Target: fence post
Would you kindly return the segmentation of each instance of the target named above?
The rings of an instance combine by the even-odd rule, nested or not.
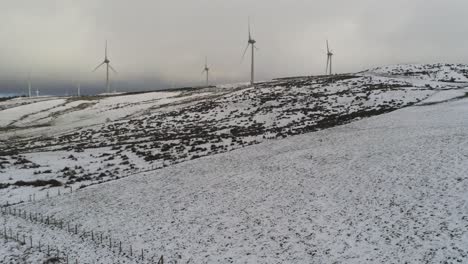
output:
[[[30,236],[30,247],[33,248],[33,245],[32,236]]]
[[[47,245],[47,254],[49,257],[50,253],[50,247],[51,246]]]
[[[130,256],[132,256],[132,245],[130,245]]]
[[[141,253],[141,260],[144,260],[144,251],[142,248]]]
[[[40,239],[38,243],[39,248],[39,252],[41,252],[41,244]]]
[[[123,252],[122,251],[122,243],[123,242],[119,241],[119,253]]]
[[[161,256],[157,264],[164,264],[164,261],[163,256]]]

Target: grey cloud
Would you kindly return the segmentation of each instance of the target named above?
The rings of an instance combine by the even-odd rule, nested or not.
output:
[[[438,1],[434,0],[398,0],[392,1],[374,0],[342,1],[278,0],[177,0],[173,1],[147,0],[132,1],[124,0],[84,0],[80,1],[60,0],[2,0],[0,31],[0,79],[24,81],[29,71],[46,85],[47,81],[65,83],[79,79],[98,87],[103,80],[104,72],[90,72],[103,58],[104,41],[108,38],[111,63],[120,73],[112,78],[122,85],[128,84],[130,89],[140,89],[163,88],[172,84],[183,85],[202,83],[201,72],[205,55],[209,58],[215,82],[248,81],[248,60],[241,63],[240,59],[247,40],[247,16],[251,16],[254,35],[258,43],[257,64],[258,79],[268,79],[274,77],[323,73],[325,64],[325,41],[328,37],[335,52],[335,69],[340,72],[358,71],[373,66],[396,63],[465,62],[468,58],[464,50],[468,43],[468,30],[464,13],[468,8],[468,2],[459,0]]]

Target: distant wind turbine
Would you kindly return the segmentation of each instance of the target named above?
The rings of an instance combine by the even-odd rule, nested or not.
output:
[[[29,72],[28,77],[28,96],[31,97],[32,97],[32,90],[31,79],[31,75]]]
[[[78,82],[77,87],[77,96],[80,97],[81,96],[80,93],[81,86],[80,82]]]
[[[254,50],[258,48],[255,46],[256,42],[252,37],[251,35],[250,22],[250,17],[248,20],[248,43],[246,48],[243,54],[242,59],[244,58],[247,51],[250,45],[251,45],[251,77],[250,84],[253,85],[254,85]]]
[[[327,42],[327,60],[326,71],[326,75],[332,75],[332,59],[334,54],[333,53],[329,48],[329,44],[327,39],[326,44]]]
[[[109,93],[110,93],[109,73],[109,67],[114,73],[118,73],[117,72],[110,64],[110,60],[108,59],[107,52],[107,41],[106,39],[105,48],[105,57],[103,62],[96,67],[93,71],[93,72],[95,71],[103,65],[106,64],[106,92]],[[114,91],[115,93],[115,90]]]
[[[36,90],[36,97],[39,97],[39,91],[37,87]]]
[[[204,68],[202,72],[202,74],[206,72],[206,86],[209,86],[209,74],[210,68],[208,67],[207,58],[206,56],[205,59],[205,64]]]

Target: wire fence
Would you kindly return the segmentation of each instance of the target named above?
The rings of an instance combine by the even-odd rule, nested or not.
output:
[[[5,242],[14,241],[21,245],[33,250],[37,250],[42,253],[46,256],[49,257],[48,261],[52,262],[67,263],[65,264],[73,263],[77,264],[80,263],[78,256],[70,256],[66,253],[51,245],[47,243],[41,243],[41,240],[34,240],[32,235],[28,236],[25,234],[13,229],[14,228],[4,226],[4,227],[0,235],[2,237],[7,241]],[[163,263],[163,259],[162,261],[159,263]]]
[[[106,247],[113,253],[118,255],[140,263],[151,263],[164,264],[164,257],[155,255],[150,256],[149,251],[142,248],[138,249],[131,244],[126,242],[113,239],[112,234],[108,234],[85,228],[77,224],[50,216],[39,213],[35,213],[20,209],[3,206],[0,210],[2,214],[21,218],[34,224],[41,224],[53,229],[58,229],[63,230],[74,236],[80,237],[83,241],[87,239],[97,246]],[[78,263],[78,258],[74,258],[75,262],[69,262],[71,258],[64,252],[60,252],[59,248],[48,244],[41,243],[41,241],[34,241],[31,235],[28,236],[17,231],[12,230],[12,228],[7,228],[5,224],[2,235],[8,242],[8,239],[16,241],[23,245],[29,245],[30,248],[37,248],[39,251],[46,250],[48,256],[55,251],[55,258],[63,263]]]

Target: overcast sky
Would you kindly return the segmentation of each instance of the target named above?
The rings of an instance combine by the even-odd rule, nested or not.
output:
[[[52,87],[62,93],[79,80],[91,89],[104,89],[105,70],[91,72],[104,58],[104,42],[108,39],[111,64],[120,74],[111,77],[120,90],[164,88],[173,85],[177,86],[203,83],[202,72],[205,54],[212,69],[212,80],[217,83],[249,81],[249,56],[241,63],[242,53],[247,43],[247,17],[251,17],[253,33],[259,49],[256,55],[257,80],[288,76],[323,74],[325,70],[326,56],[325,40],[329,39],[334,54],[334,67],[337,72],[351,72],[382,65],[400,63],[428,63],[437,62],[462,63],[468,61],[468,1],[463,0],[234,0],[38,0],[0,0],[0,92],[23,89],[30,71],[33,84]]]

